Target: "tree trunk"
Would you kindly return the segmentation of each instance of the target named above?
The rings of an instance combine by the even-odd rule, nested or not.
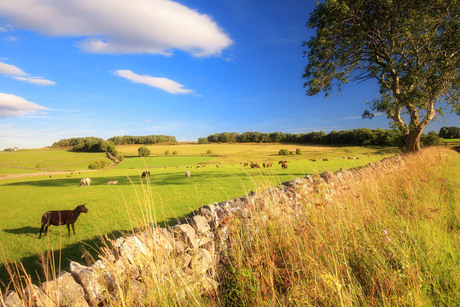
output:
[[[405,146],[406,152],[415,152],[420,150],[421,148],[420,140],[423,129],[417,128],[408,133],[408,134],[402,136]]]
[[[434,99],[429,99],[426,104],[426,111],[427,113],[424,119],[420,123],[419,118],[419,113],[417,109],[411,105],[407,105],[406,107],[410,115],[411,123],[405,127],[409,127],[409,132],[403,135],[402,137],[406,148],[406,152],[415,152],[421,149],[420,139],[424,129],[430,122],[434,117],[436,113],[434,109]]]

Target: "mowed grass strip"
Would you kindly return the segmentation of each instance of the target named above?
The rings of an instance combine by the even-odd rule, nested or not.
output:
[[[195,150],[197,145],[175,145],[174,149],[192,156],[177,156],[147,158],[128,158],[119,166],[113,169],[80,173],[76,172],[70,177],[66,174],[22,178],[0,181],[0,208],[4,217],[0,222],[0,242],[6,255],[4,261],[9,262],[21,262],[33,278],[43,277],[40,256],[50,250],[55,251],[56,257],[60,256],[62,261],[55,260],[59,269],[68,270],[68,260],[78,261],[84,264],[88,261],[86,250],[95,255],[100,236],[106,235],[115,237],[134,231],[138,228],[157,222],[161,225],[172,224],[193,210],[203,205],[245,195],[261,185],[274,185],[308,174],[317,173],[326,170],[335,171],[341,168],[353,168],[384,158],[385,149],[377,148],[370,154],[370,148],[359,148],[350,153],[350,148],[326,148],[312,147],[311,151],[317,148],[322,152],[334,152],[334,156],[330,155],[329,161],[311,162],[308,155],[292,156],[277,156],[278,150],[287,146],[279,145],[263,145],[257,144],[248,146],[216,144],[212,146],[217,153],[226,151],[228,155],[215,157],[203,156],[193,156],[189,146]],[[75,225],[77,235],[68,237],[66,228],[51,226],[49,235],[38,241],[41,216],[45,211],[73,209],[79,204],[86,204],[90,212],[81,215]],[[268,160],[276,161],[271,169],[252,169],[230,161],[246,161],[246,159],[257,161],[262,166],[262,161]],[[80,178],[90,177],[93,181],[90,187],[79,187]],[[9,277],[4,268],[0,268],[0,279],[4,285],[8,284]],[[147,166],[152,175],[149,180],[141,179],[140,174]],[[276,162],[281,159],[289,161],[287,170],[283,170]],[[354,154],[361,159],[344,160],[339,157]],[[107,181],[118,180],[118,185],[108,186]],[[191,180],[186,179],[185,170],[191,171]],[[205,167],[196,168],[196,164],[206,162]],[[386,154],[392,154],[395,149],[389,149]],[[199,152],[210,146],[203,145]],[[157,162],[150,165],[150,159]],[[316,152],[317,156],[325,155]]]
[[[0,175],[2,174],[21,173],[22,168],[24,173],[30,172],[30,169],[55,171],[64,170],[87,170],[89,165],[93,162],[103,160],[109,163],[111,162],[105,153],[83,153],[73,152],[66,149],[43,149],[39,150],[22,150],[15,152],[0,152]],[[19,169],[19,171],[11,171],[11,169]]]
[[[150,168],[161,167],[183,166],[186,165],[194,165],[199,163],[203,163],[213,159],[213,157],[206,157],[200,156],[196,157],[192,156],[167,156],[163,157],[129,157],[120,165],[116,168],[123,169]]]

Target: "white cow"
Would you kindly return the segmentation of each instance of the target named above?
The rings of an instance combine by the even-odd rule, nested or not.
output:
[[[80,180],[80,182],[79,187],[80,187],[84,185],[90,186],[91,182],[91,179],[89,178],[84,178]]]
[[[108,180],[107,185],[116,185],[118,182],[118,180],[114,181],[109,181]]]
[[[188,179],[190,179],[190,175],[191,175],[190,171],[186,171],[185,174]]]

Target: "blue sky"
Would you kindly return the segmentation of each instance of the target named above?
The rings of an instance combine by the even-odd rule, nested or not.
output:
[[[374,81],[347,85],[342,92],[327,99],[322,94],[312,97],[306,96],[301,77],[306,64],[301,43],[313,34],[306,29],[305,23],[316,3],[312,0],[263,1],[259,0],[186,0],[182,1],[156,0],[78,0],[73,1],[53,0],[0,0],[0,149],[9,147],[32,148],[48,146],[62,138],[94,136],[106,139],[112,136],[162,134],[175,136],[180,141],[192,141],[219,132],[243,132],[248,131],[301,133],[321,130],[326,132],[359,128],[389,128],[389,121],[383,116],[377,116],[372,120],[363,120],[360,116],[367,107],[366,102],[378,96],[378,87]],[[425,131],[437,131],[444,126],[460,126],[459,116],[450,115],[432,124]]]

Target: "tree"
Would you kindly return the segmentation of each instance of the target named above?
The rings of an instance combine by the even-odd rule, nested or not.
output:
[[[429,135],[422,134],[421,138],[421,142],[422,146],[430,146],[441,145],[443,141],[443,137],[442,139],[435,131],[431,131],[427,134]]]
[[[279,155],[289,155],[289,150],[287,149],[280,149],[279,151]]]
[[[460,128],[456,127],[443,127],[440,129],[439,136],[446,139],[451,139],[460,138]]]
[[[143,146],[138,148],[138,152],[139,156],[143,157],[145,156],[149,156],[151,152],[150,151],[148,148]]]
[[[316,30],[316,35],[303,43],[308,60],[303,77],[308,95],[314,95],[322,91],[327,95],[334,90],[340,91],[343,85],[351,81],[377,80],[380,88],[380,97],[370,102],[372,111],[384,112],[393,121],[393,125],[400,130],[407,151],[415,151],[420,149],[420,137],[424,129],[436,115],[442,115],[444,110],[460,113],[459,93],[460,39],[460,0],[326,0],[316,6],[307,23],[307,27]],[[373,113],[367,112],[363,116],[371,118]]]

